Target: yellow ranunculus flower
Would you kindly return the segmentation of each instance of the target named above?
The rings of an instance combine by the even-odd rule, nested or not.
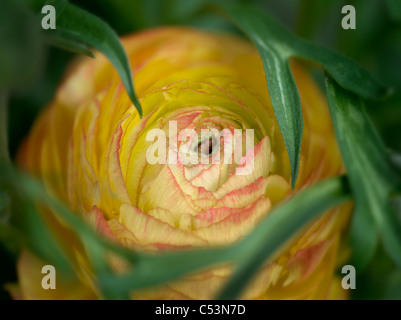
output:
[[[301,98],[304,125],[299,175],[295,190],[290,187],[290,164],[284,143],[269,97],[262,63],[257,51],[251,44],[233,36],[212,34],[185,28],[160,28],[125,37],[122,41],[131,63],[135,85],[144,113],[142,120],[130,101],[114,68],[100,53],[96,59],[82,58],[77,61],[63,82],[54,100],[38,119],[19,155],[19,162],[22,167],[42,180],[49,191],[67,203],[73,211],[80,212],[94,224],[100,232],[126,246],[145,251],[230,245],[240,239],[268,214],[272,206],[296,192],[320,180],[339,174],[343,169],[325,99],[305,71],[294,63],[292,68]],[[334,275],[341,233],[347,221],[349,206],[343,206],[327,213],[308,227],[292,244],[273,261],[265,265],[243,295],[247,299],[318,299],[341,295]],[[178,130],[227,129],[232,133],[236,129],[254,129],[254,148],[247,148],[242,140],[241,156],[254,162],[253,170],[247,176],[235,173],[244,164],[216,164],[150,163],[145,155],[154,142],[146,139],[151,129],[161,129],[170,140],[169,123],[176,121]],[[27,251],[22,254],[19,265],[19,289],[13,292],[21,298],[92,298],[96,292],[81,251],[70,238],[70,232],[53,218],[52,222],[60,237],[65,239],[66,249],[75,260],[79,276],[75,282],[59,280],[57,290],[43,291],[32,279],[41,277],[39,260]],[[209,269],[159,287],[133,293],[133,298],[192,299],[212,299],[232,271],[228,266]],[[214,144],[204,146],[201,141],[197,155],[213,157]],[[168,150],[179,151],[184,142],[173,147],[168,139]]]

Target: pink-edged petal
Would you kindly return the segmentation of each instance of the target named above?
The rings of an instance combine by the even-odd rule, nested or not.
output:
[[[140,210],[128,204],[123,204],[120,209],[120,217],[119,222],[134,236],[132,237],[127,233],[124,236],[141,246],[152,245],[161,248],[200,246],[207,243],[195,235],[175,228],[166,223],[158,220],[151,216],[144,213]],[[115,229],[112,228],[114,233],[119,237]]]
[[[293,282],[307,278],[317,267],[322,261],[328,250],[333,243],[330,241],[324,241],[311,247],[297,251],[294,256],[289,259],[287,263],[287,267],[289,272],[289,275],[284,284],[285,286]]]
[[[122,124],[124,137],[121,145],[120,156],[120,163],[121,169],[130,199],[132,204],[137,204],[138,200],[138,191],[143,175],[144,171],[148,164],[146,157],[146,152],[151,143],[144,142],[145,138],[140,139],[140,136],[145,132],[143,132],[152,116],[159,110],[159,106],[155,106],[153,110],[141,120],[134,119],[130,119]]]
[[[253,169],[246,175],[241,175],[235,174],[230,176],[226,182],[214,193],[217,199],[220,199],[227,194],[233,191],[233,190],[237,190],[250,184],[260,177],[265,177],[268,175],[270,166],[270,139],[266,136],[252,149],[254,154],[253,165]],[[249,158],[249,152],[241,159],[247,159],[247,161],[253,161]]]
[[[108,185],[111,197],[125,203],[130,203],[130,199],[125,183],[121,169],[119,154],[121,143],[121,139],[123,132],[122,127],[122,123],[127,119],[122,119],[119,123],[113,135],[106,160],[104,175],[108,178]]]
[[[272,264],[267,264],[260,269],[259,271],[246,287],[240,298],[248,300],[251,299],[257,299],[261,298],[265,291],[269,288],[277,283],[283,271],[283,267],[276,263],[270,263]]]
[[[156,208],[148,211],[147,214],[148,214],[156,219],[165,223],[166,223],[172,227],[176,227],[176,223],[174,215],[170,210],[162,208]]]
[[[206,189],[208,191],[215,192],[219,186],[220,174],[220,165],[216,164],[211,165],[208,169],[204,169],[201,173],[191,180],[192,185],[196,187],[202,187]]]
[[[189,196],[182,191],[181,187],[183,186],[176,181],[174,176],[167,165],[159,165],[160,170],[151,180],[141,187],[139,195],[138,207],[143,209],[143,211],[147,212],[153,209],[160,208],[168,209],[174,216],[174,221],[179,221],[182,214],[187,213],[196,214],[200,210],[193,205]]]
[[[168,167],[172,175],[174,180],[179,187],[182,193],[188,200],[188,202],[196,208],[195,214],[214,206],[217,201],[212,192],[208,191],[203,187],[196,187],[189,181],[185,177],[185,168],[183,164],[178,163],[176,164],[169,164]]]
[[[269,199],[268,199],[263,196],[248,207],[240,210],[229,208],[224,208],[227,210],[214,209],[214,216],[210,214],[205,215],[201,215],[201,219],[194,218],[194,222],[195,226],[199,226],[199,229],[194,229],[193,233],[206,240],[211,245],[229,245],[236,241],[250,232],[262,218],[266,216],[271,206]],[[210,222],[211,218],[219,221],[215,223]],[[201,225],[207,225],[204,227]]]
[[[98,232],[102,235],[110,239],[117,241],[117,239],[104,217],[104,213],[98,207],[94,206],[91,211],[86,214],[86,217],[88,221],[95,229]]]
[[[135,160],[136,153],[134,153],[134,148],[138,141],[139,137],[143,132],[152,116],[158,109],[158,107],[154,108],[152,112],[142,119],[140,120],[137,119],[137,115],[134,111],[132,106],[132,110],[129,110],[130,116],[122,125],[123,131],[123,143],[121,144],[120,161],[121,169],[126,182],[130,173],[131,166],[131,161]],[[134,183],[131,176],[129,187],[135,188],[139,182]],[[140,171],[139,169],[136,170]]]
[[[256,200],[248,204],[243,207],[235,208],[226,207],[212,208],[205,211],[193,217],[193,227],[196,229],[207,227],[217,223],[229,217],[234,220],[238,219],[240,220],[246,218],[255,210],[257,210],[262,203],[267,203],[266,199],[262,195]]]
[[[240,189],[231,191],[218,201],[218,205],[221,206],[233,208],[240,208],[252,203],[265,194],[266,187],[268,183],[268,178],[260,177],[252,183]]]

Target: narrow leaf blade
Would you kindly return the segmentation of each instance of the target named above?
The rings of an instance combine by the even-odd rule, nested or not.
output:
[[[302,138],[303,122],[302,115],[301,104],[297,88],[288,61],[289,54],[287,46],[281,41],[291,36],[290,32],[283,28],[275,21],[268,16],[251,6],[245,5],[223,5],[224,9],[228,12],[239,26],[252,40],[255,44],[261,56],[264,66],[267,83],[268,88],[277,120],[285,142],[291,165],[291,183],[294,188],[296,182],[298,171]]]
[[[54,33],[54,39],[58,39],[58,44],[61,38],[65,39],[64,44],[72,44],[71,49],[76,50],[78,44],[82,44],[79,46],[85,45],[89,47],[93,47],[102,52],[107,57],[117,70],[131,100],[138,111],[139,114],[142,118],[142,111],[139,100],[135,92],[131,70],[128,58],[120,41],[118,36],[108,24],[96,16],[69,3],[55,2],[56,12],[61,11],[57,18],[56,30],[46,30],[50,37]]]
[[[90,50],[88,46],[82,43],[77,42],[73,40],[67,39],[54,33],[45,38],[47,42],[48,42],[54,46],[58,47],[61,49],[68,50],[75,53],[84,55],[88,56],[92,58],[96,58]]]
[[[294,55],[297,57],[309,60],[316,62],[325,68],[328,73],[344,88],[366,99],[379,99],[390,93],[389,90],[376,81],[372,75],[352,60],[341,54],[315,44],[300,39],[294,42]]]
[[[281,59],[279,55],[275,54],[274,50],[266,51],[262,55],[262,59],[265,66],[265,70],[269,70],[266,75],[269,91],[277,120],[285,142],[291,165],[291,183],[293,188],[295,187],[299,166],[302,139],[303,125],[301,103],[296,84],[290,69],[289,62]]]
[[[367,223],[365,232],[376,229],[380,235],[386,250],[401,269],[401,224],[396,218],[395,213],[390,204],[390,195],[400,183],[400,178],[392,164],[387,151],[375,128],[365,113],[361,99],[343,89],[332,78],[327,78],[326,82],[329,105],[335,131],[352,189],[355,196],[356,206],[351,232],[351,237],[370,255],[376,245],[375,241],[365,241],[367,236],[358,230],[361,226],[356,223],[363,221]],[[362,268],[369,262],[365,259],[358,262]],[[371,237],[376,237],[374,232]]]

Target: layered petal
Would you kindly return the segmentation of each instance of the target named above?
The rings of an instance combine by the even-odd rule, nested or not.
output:
[[[294,191],[290,186],[291,168],[284,141],[277,122],[267,88],[263,64],[256,49],[249,43],[234,36],[208,33],[188,28],[159,28],[124,37],[122,42],[129,58],[144,117],[140,118],[130,100],[116,71],[103,55],[97,52],[96,59],[80,59],[71,67],[54,100],[35,123],[18,156],[19,165],[43,181],[47,190],[84,217],[102,236],[132,249],[149,252],[205,247],[224,247],[236,243],[252,231],[259,222],[271,213],[271,208],[284,202],[299,191],[321,180],[340,174],[344,169],[334,135],[325,99],[305,70],[294,61],[291,66],[300,95],[304,126],[298,179]],[[271,259],[266,262],[242,295],[246,299],[317,299],[341,296],[334,274],[341,234],[348,221],[349,204],[325,213],[298,234]],[[214,266],[163,285],[132,293],[133,298],[196,299],[210,299],[219,291],[233,271],[231,265]],[[95,281],[89,258],[78,244],[65,242],[79,277],[68,285],[93,287]],[[27,253],[21,255],[20,297],[40,297],[40,293],[32,289],[28,277],[36,267],[28,268]],[[71,294],[85,297],[95,292],[91,289],[79,292],[72,288]],[[57,223],[57,232],[61,235],[62,223]],[[158,161],[148,161],[150,153]],[[114,262],[116,270],[120,270],[119,262]],[[156,132],[157,140],[149,139]]]

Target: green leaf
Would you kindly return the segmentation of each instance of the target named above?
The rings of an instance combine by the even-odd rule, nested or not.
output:
[[[16,172],[13,168],[9,168],[9,174],[14,177],[13,181],[17,181],[21,192],[25,198],[35,202],[35,203],[47,206],[60,222],[61,220],[74,231],[85,249],[98,280],[113,273],[108,263],[107,254],[112,252],[131,262],[136,262],[138,256],[135,252],[122,248],[111,242],[98,233],[85,222],[79,214],[73,214],[67,207],[54,197],[48,194],[41,183],[32,178],[20,173]],[[28,236],[29,242],[25,244],[47,261],[54,264],[66,276],[71,275],[70,263],[56,240],[42,220],[39,213],[33,209],[35,205],[26,206],[26,203],[24,209],[20,211],[20,220],[17,224]],[[104,293],[104,297],[111,299],[124,299],[130,297],[127,295],[121,295],[120,292],[105,291],[100,280],[100,288]],[[27,201],[18,201],[17,203],[23,204]],[[30,223],[26,221],[33,221]]]
[[[306,189],[275,210],[261,223],[257,227],[246,239],[237,245],[237,251],[241,256],[239,263],[233,276],[220,294],[219,299],[234,299],[238,297],[254,274],[261,266],[301,230],[313,219],[320,215],[322,212],[351,198],[347,182],[345,178],[337,177],[322,182],[316,185]]]
[[[227,299],[231,299],[238,296],[246,284],[258,270],[261,264],[282,248],[283,244],[290,240],[294,233],[301,230],[310,220],[316,217],[325,210],[351,198],[344,178],[338,177],[323,182],[300,193],[269,214],[269,215],[256,229],[237,244],[226,248],[197,250],[152,254],[140,254],[133,270],[121,276],[107,275],[101,279],[102,285],[108,291],[117,292],[143,288],[167,282],[194,271],[199,271],[209,266],[233,263],[239,265],[237,270],[221,297]]]
[[[359,250],[358,257],[365,251],[367,257],[355,262],[358,267],[364,268],[372,255],[377,244],[375,233],[379,234],[386,250],[401,269],[401,226],[390,203],[389,198],[393,191],[399,186],[401,179],[390,160],[389,155],[375,128],[367,116],[361,99],[342,88],[330,78],[327,78],[326,83],[330,110],[335,131],[355,199],[356,205],[351,232],[351,238],[358,247],[354,247],[354,250]]]
[[[334,205],[347,200],[350,196],[344,178],[339,177],[320,183],[313,187],[301,192],[269,214],[267,218],[250,234],[234,246],[219,248],[188,250],[159,253],[140,253],[118,246],[104,238],[87,225],[79,216],[70,212],[68,208],[46,192],[42,185],[33,179],[21,174],[16,174],[9,170],[14,176],[13,181],[18,181],[19,193],[26,199],[33,199],[38,203],[49,205],[55,215],[76,232],[87,252],[104,298],[113,299],[128,299],[130,291],[161,284],[173,280],[191,272],[200,271],[207,267],[232,263],[238,264],[241,271],[245,267],[249,272],[242,278],[235,277],[233,281],[235,289],[233,293],[237,295],[257,270],[258,263],[262,263],[274,253],[309,221],[328,208]],[[57,243],[37,211],[33,210],[33,205],[25,207],[21,212],[22,223],[17,224],[24,232],[32,249],[49,262],[59,266],[69,266],[60,253],[60,249]],[[132,266],[123,274],[115,274],[106,259],[108,253],[114,253],[127,261]],[[249,269],[249,264],[256,267]]]
[[[142,111],[139,100],[135,92],[133,82],[130,64],[126,54],[118,36],[108,24],[96,16],[65,1],[60,0],[56,1],[36,0],[35,3],[37,9],[39,3],[43,5],[48,4],[52,4],[55,8],[57,13],[56,26],[56,30],[43,30],[49,39],[56,39],[56,45],[60,45],[60,39],[64,39],[63,45],[74,51],[89,47],[93,47],[100,51],[107,57],[117,70],[131,100],[142,118]],[[84,53],[89,53],[84,49]]]
[[[24,189],[26,187],[25,182],[16,175],[14,170],[10,165],[4,164],[0,164],[0,170],[2,173],[2,180],[11,200],[11,209],[13,213],[9,224],[4,224],[1,228],[4,233],[0,239],[7,246],[12,246],[13,249],[23,246],[28,248],[34,252],[45,261],[51,263],[62,273],[66,276],[72,275],[73,271],[67,257],[62,249],[56,241],[48,226],[30,198],[27,194]],[[8,242],[14,237],[13,244]]]
[[[73,214],[66,206],[47,193],[42,184],[35,180],[23,174],[15,174],[22,192],[28,199],[32,199],[41,204],[46,203],[58,218],[73,229],[81,240],[91,261],[104,296],[108,298],[128,298],[128,294],[131,290],[158,284],[175,278],[189,272],[211,264],[235,259],[237,253],[229,248],[225,249],[184,251],[164,254],[140,254],[134,251],[120,247],[110,242],[92,229],[77,214]],[[134,268],[124,276],[119,276],[113,273],[111,269],[107,264],[106,254],[112,252],[129,262],[134,264]],[[44,222],[38,223],[28,223],[35,234],[43,233],[46,240],[39,243],[45,244],[49,243],[56,244],[54,240],[46,239],[48,232],[41,229]],[[32,239],[32,245],[37,245],[38,237],[29,235],[28,239]],[[43,254],[43,249],[34,247],[37,253]],[[58,260],[54,255],[49,261]],[[40,214],[36,213],[37,219]]]
[[[91,52],[89,47],[85,44],[59,36],[56,34],[50,34],[44,38],[46,41],[54,46],[58,47],[61,49],[67,50],[75,53],[84,55],[88,56],[92,58],[95,58],[94,54]]]
[[[289,56],[288,46],[280,40],[286,38],[288,32],[269,17],[252,6],[238,5],[228,5],[224,6],[234,20],[254,42],[261,56],[264,65],[267,83],[272,103],[287,149],[291,165],[292,188],[295,186],[298,171],[302,137],[302,113],[300,100],[296,85],[290,69],[288,60]]]
[[[294,79],[290,69],[289,62],[282,59],[272,49],[269,54],[267,50],[262,57],[265,67],[269,71],[266,76],[268,80],[268,85],[273,105],[276,106],[275,112],[281,132],[285,132],[284,137],[285,142],[290,161],[291,167],[292,187],[294,188],[298,174],[303,127],[301,106],[300,99]]]
[[[255,44],[263,60],[268,88],[277,119],[286,145],[291,165],[292,186],[295,186],[298,170],[302,137],[302,114],[298,92],[288,64],[288,58],[295,57],[314,61],[323,66],[341,86],[365,98],[379,98],[388,93],[387,89],[374,80],[370,74],[351,60],[340,54],[306,41],[298,37],[281,25],[270,16],[252,4],[242,2],[220,1],[218,5],[226,11],[233,20]]]
[[[112,292],[116,293],[155,286],[178,278],[195,271],[200,271],[210,266],[223,265],[238,259],[237,255],[242,253],[234,251],[233,247],[221,249],[207,249],[185,250],[177,252],[173,252],[152,254],[144,254],[140,255],[133,269],[125,274],[120,276],[112,274],[106,275],[100,279],[103,287]]]
[[[295,46],[295,56],[316,62],[323,66],[328,73],[344,88],[366,99],[378,99],[390,93],[390,91],[375,80],[369,72],[359,66],[357,63],[343,55],[312,43],[299,39]]]
[[[266,76],[268,80],[268,85],[273,105],[276,105],[275,112],[281,132],[286,133],[283,134],[291,166],[292,187],[294,188],[298,174],[301,146],[303,126],[302,117],[302,112],[300,99],[294,79],[290,69],[289,62],[282,59],[273,50],[269,51],[263,51],[266,53],[262,57],[265,67],[269,71]]]
[[[372,260],[379,244],[379,233],[376,227],[374,218],[369,214],[364,214],[367,205],[357,200],[351,222],[350,245],[352,249],[352,255],[350,264],[356,267],[357,270],[364,270]]]

